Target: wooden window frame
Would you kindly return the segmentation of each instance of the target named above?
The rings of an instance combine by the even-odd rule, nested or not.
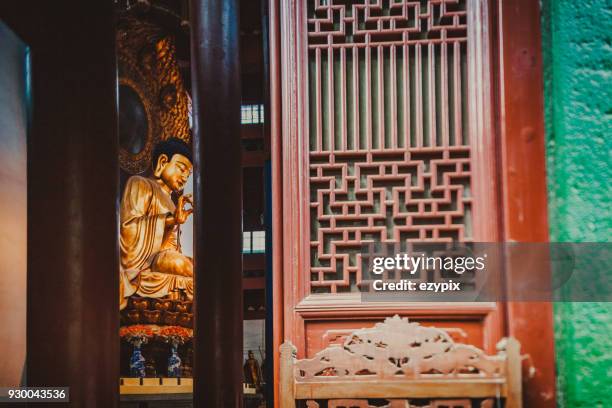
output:
[[[487,91],[493,103],[479,111],[483,114],[471,121],[483,127],[476,134],[495,133],[495,144],[483,143],[483,149],[474,154],[491,153],[482,161],[475,155],[475,163],[482,166],[494,166],[497,176],[488,201],[497,206],[484,206],[478,211],[487,211],[487,216],[500,217],[501,222],[486,234],[501,241],[546,242],[548,237],[542,66],[540,35],[539,6],[537,2],[525,0],[491,0],[487,2],[491,23],[488,31],[480,33],[490,38],[491,49],[482,49],[482,57],[491,56],[490,88],[484,87],[482,98]],[[308,150],[304,123],[307,119],[307,103],[299,96],[307,93],[307,86],[302,35],[294,22],[301,21],[300,0],[270,0],[270,42],[272,177],[273,193],[273,269],[274,359],[275,379],[278,379],[278,351],[282,342],[301,332],[305,318],[350,317],[355,311],[355,305],[334,303],[327,308],[309,308],[307,303],[297,312],[294,307],[306,297],[303,274],[289,273],[307,267],[308,240],[298,239],[308,227],[309,212],[300,201],[300,192],[306,191],[307,178],[301,158]],[[537,374],[531,379],[525,376],[524,406],[555,408],[555,386],[552,307],[550,303],[508,302],[498,312],[505,314],[505,327],[500,328],[501,334],[515,336],[523,345],[523,350],[532,357]],[[471,310],[457,312],[478,315],[490,320],[486,305],[474,305]],[[386,316],[396,309],[391,306],[387,309],[366,311],[373,317]],[[491,181],[474,179],[475,188],[486,188]],[[287,137],[294,138],[299,143],[282,143]],[[427,316],[427,307],[413,311]],[[274,396],[279,397],[276,383]],[[296,341],[299,351],[301,341]]]

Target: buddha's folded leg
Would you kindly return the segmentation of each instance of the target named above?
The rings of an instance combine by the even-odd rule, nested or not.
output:
[[[193,275],[193,263],[190,258],[174,250],[165,250],[158,253],[155,257],[152,263],[151,268],[152,271],[181,276],[192,277]]]
[[[193,300],[193,293],[194,289],[193,284],[193,278],[189,277],[158,272],[147,271],[143,271],[140,276],[140,280],[138,289],[136,293],[140,296],[154,298],[161,298],[171,294],[177,291],[183,291],[189,300]]]

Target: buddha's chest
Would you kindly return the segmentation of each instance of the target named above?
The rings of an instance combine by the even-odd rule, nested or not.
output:
[[[174,213],[176,209],[176,205],[172,200],[170,195],[160,188],[159,186],[155,185],[152,191],[153,192],[150,203],[148,211],[149,215],[153,215],[170,213]]]

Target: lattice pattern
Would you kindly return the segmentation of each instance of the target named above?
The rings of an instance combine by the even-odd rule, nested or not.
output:
[[[481,350],[473,346],[455,343],[447,332],[441,329],[421,326],[417,323],[409,323],[407,319],[396,316],[377,324],[372,328],[356,330],[347,338],[342,347],[333,345],[319,352],[311,359],[300,360],[295,363],[295,377],[297,382],[308,382],[339,379],[368,378],[379,380],[399,380],[409,378],[443,377],[454,378],[459,374],[463,377],[474,376],[487,378],[498,377],[504,375],[504,358],[500,356],[488,356]]]
[[[420,1],[391,0],[359,1],[351,2],[316,0],[310,2],[309,34],[312,49],[325,45],[362,44],[372,43],[381,44],[430,43],[432,39],[444,40],[448,38],[464,38],[466,34],[466,14],[464,2],[459,0],[442,0]]]
[[[309,0],[307,10],[309,82],[309,112],[311,260],[310,287],[313,294],[358,291],[362,283],[360,252],[363,244],[368,242],[417,241],[471,241],[471,159],[467,123],[467,21],[465,0],[354,0]]]

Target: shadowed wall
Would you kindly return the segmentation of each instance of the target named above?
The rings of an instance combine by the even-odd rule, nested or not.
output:
[[[115,55],[114,4],[110,2],[3,0],[0,4],[0,17],[31,49],[31,120],[28,127],[27,150],[28,201],[27,208],[27,385],[32,386],[69,386],[71,407],[112,408],[118,406],[119,351],[118,280],[118,215],[117,69]],[[40,408],[57,404],[43,402],[35,404]]]
[[[0,387],[19,385],[25,360],[26,324],[27,205],[26,156],[27,113],[26,102],[26,70],[27,48],[13,32],[0,21],[0,164],[0,241],[0,323],[0,349],[4,355],[0,359]]]

